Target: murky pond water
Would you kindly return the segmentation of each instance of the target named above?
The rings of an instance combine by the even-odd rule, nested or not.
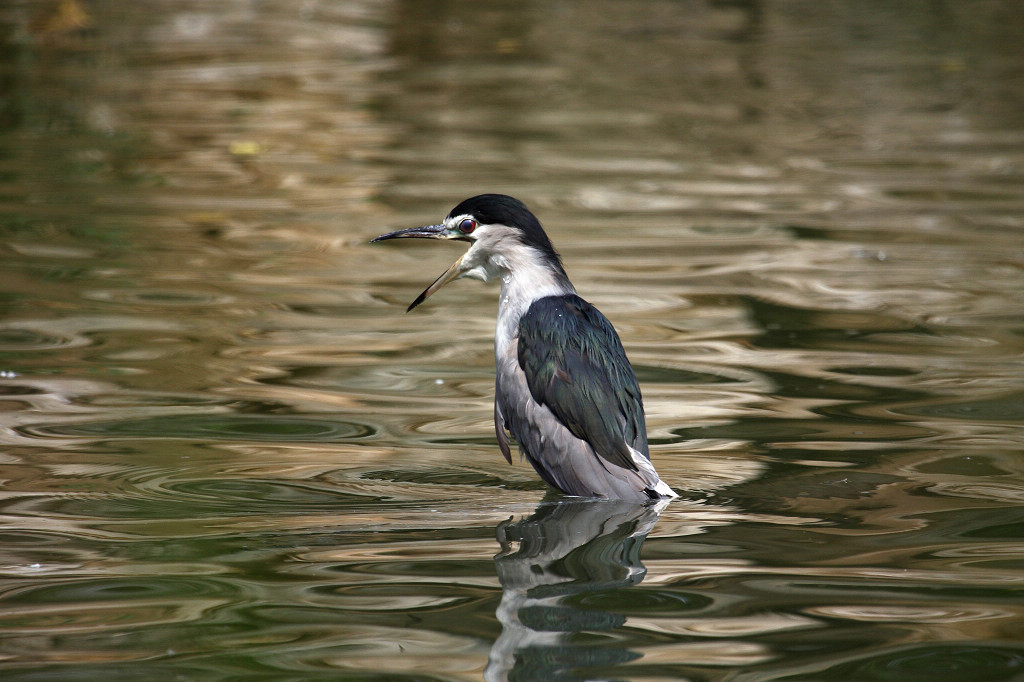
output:
[[[1024,680],[1024,23],[1015,3],[505,2],[11,1],[0,7],[0,672],[3,679],[361,679]],[[492,430],[494,288],[467,281],[451,285],[408,316],[403,307],[463,250],[453,243],[366,244],[376,233],[437,221],[460,199],[488,190],[523,198],[545,223],[578,288],[616,323],[643,385],[654,462],[682,498],[656,507],[573,500],[549,494],[527,465],[502,460]]]

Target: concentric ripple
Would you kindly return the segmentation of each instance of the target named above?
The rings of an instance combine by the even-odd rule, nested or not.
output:
[[[346,442],[368,438],[375,430],[369,426],[355,422],[298,416],[221,414],[201,414],[197,415],[175,415],[128,419],[65,423],[37,424],[22,427],[18,430],[25,435],[41,438],[75,438],[79,437],[206,440],[217,441],[296,442]]]

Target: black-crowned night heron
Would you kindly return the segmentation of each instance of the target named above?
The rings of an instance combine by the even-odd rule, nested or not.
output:
[[[439,224],[396,231],[376,237],[372,242],[401,238],[454,239],[471,243],[470,249],[418,296],[407,310],[411,310],[448,282],[464,277],[485,281],[500,278],[501,290],[495,338],[496,380],[494,417],[497,440],[505,459],[512,463],[506,428],[518,443],[521,452],[546,482],[568,495],[643,500],[676,496],[673,490],[661,480],[650,461],[642,400],[638,382],[615,329],[602,313],[576,294],[558,255],[536,217],[519,201],[506,195],[484,194],[463,201]]]

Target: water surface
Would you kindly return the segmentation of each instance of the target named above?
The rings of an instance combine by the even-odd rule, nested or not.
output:
[[[1019,45],[1024,17],[1012,4],[857,3],[499,2],[17,2],[0,7],[0,675],[5,679],[363,679],[1020,680],[1024,673],[1024,61]],[[653,507],[565,499],[549,493],[526,464],[505,465],[492,434],[494,287],[456,282],[407,316],[403,308],[462,251],[457,244],[366,244],[376,233],[437,221],[460,199],[488,190],[523,198],[545,223],[578,289],[616,324],[643,385],[654,462],[682,499]]]

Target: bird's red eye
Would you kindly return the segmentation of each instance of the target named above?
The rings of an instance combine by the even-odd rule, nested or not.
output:
[[[468,218],[461,221],[458,226],[458,230],[464,234],[470,234],[475,230],[477,226],[477,222],[474,220]]]

